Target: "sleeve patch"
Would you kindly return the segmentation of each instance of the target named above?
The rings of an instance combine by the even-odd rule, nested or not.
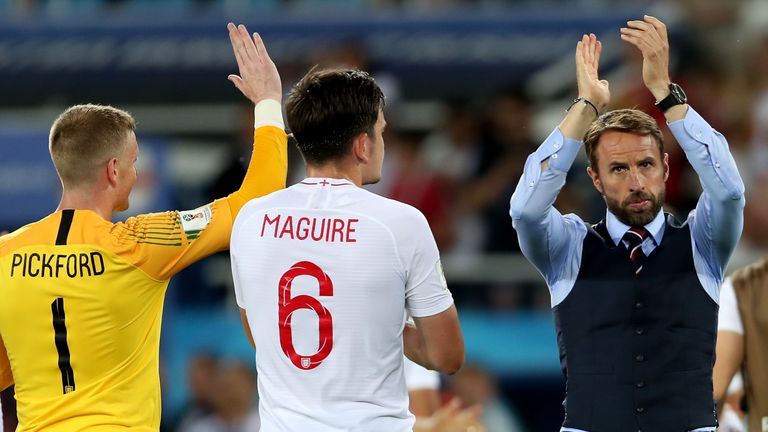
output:
[[[183,229],[186,234],[192,234],[200,232],[208,226],[212,218],[212,211],[210,205],[207,205],[193,210],[179,212],[179,217]]]
[[[440,260],[439,259],[436,265],[436,269],[440,277],[440,279],[442,286],[444,290],[448,291],[448,286],[446,278],[444,274],[443,268]]]

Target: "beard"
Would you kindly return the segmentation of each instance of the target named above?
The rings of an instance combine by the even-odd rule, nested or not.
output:
[[[644,226],[651,222],[656,216],[661,209],[665,200],[665,192],[663,189],[658,196],[645,192],[635,192],[631,194],[624,200],[620,203],[615,199],[604,196],[608,209],[612,213],[623,223],[630,226]],[[643,201],[644,200],[651,202],[649,207],[642,209],[632,209],[629,205],[635,202]]]

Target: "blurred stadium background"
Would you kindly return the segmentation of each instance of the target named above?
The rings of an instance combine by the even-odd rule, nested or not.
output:
[[[426,214],[441,249],[446,273],[460,311],[471,368],[444,383],[445,392],[487,405],[489,431],[553,431],[561,424],[563,388],[547,289],[537,272],[521,257],[508,214],[509,201],[526,157],[557,124],[575,94],[572,51],[581,33],[595,32],[603,41],[602,75],[611,82],[613,107],[640,107],[654,114],[653,101],[642,85],[639,56],[619,41],[618,27],[646,12],[661,18],[671,29],[673,79],[683,85],[693,106],[727,137],[748,187],[745,232],[730,268],[750,263],[768,249],[768,204],[764,198],[768,179],[768,3],[763,0],[716,2],[708,0],[651,1],[577,0],[0,0],[0,203],[0,230],[13,230],[54,210],[60,190],[47,151],[47,132],[54,118],[69,105],[88,102],[111,104],[128,110],[136,116],[141,149],[139,183],[132,196],[132,213],[196,207],[234,190],[242,177],[251,141],[252,110],[225,76],[237,70],[225,28],[227,21],[241,22],[261,33],[287,88],[313,65],[350,65],[373,72],[388,95],[385,179],[370,189],[419,207]],[[215,431],[252,411],[256,401],[252,355],[241,329],[232,290],[228,257],[225,253],[202,262],[174,278],[167,296],[161,352],[165,431]],[[562,213],[575,212],[592,221],[601,219],[605,207],[583,172],[583,153],[557,203]],[[668,210],[683,216],[692,208],[699,193],[697,179],[671,137],[667,137],[673,172],[668,185]],[[303,177],[303,163],[292,148],[290,184]]]

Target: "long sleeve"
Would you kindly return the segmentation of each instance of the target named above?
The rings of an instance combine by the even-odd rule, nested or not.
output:
[[[244,179],[240,188],[227,197],[233,221],[239,211],[249,200],[266,195],[277,190],[285,188],[287,173],[287,136],[284,131],[281,104],[277,101],[268,99],[258,103],[255,108],[255,116],[253,153]]]
[[[126,252],[134,257],[134,262],[140,263],[141,268],[153,277],[162,280],[169,278],[183,269],[205,257],[228,248],[233,224],[238,212],[248,201],[284,188],[287,174],[287,137],[283,129],[282,111],[279,102],[265,99],[255,106],[255,125],[253,153],[246,175],[240,188],[225,198],[220,198],[211,203],[190,211],[174,211],[141,215],[130,218],[124,223],[115,224],[112,231],[118,243],[131,250]]]
[[[702,257],[707,269],[718,281],[722,281],[724,270],[741,234],[743,226],[744,193],[745,188],[724,136],[712,128],[696,111],[689,107],[684,119],[669,124],[670,129],[685,153],[687,158],[699,177],[703,192],[690,218],[691,229],[696,250]]]
[[[572,287],[577,275],[582,243],[587,231],[583,221],[577,216],[571,214],[564,216],[553,206],[558,194],[565,183],[567,173],[574,161],[582,143],[579,141],[565,138],[559,129],[555,129],[536,151],[527,158],[523,174],[511,198],[510,211],[513,226],[517,233],[522,252],[526,257],[544,276],[550,288],[553,306],[563,300]],[[544,160],[548,160],[548,166],[542,172],[541,165]]]

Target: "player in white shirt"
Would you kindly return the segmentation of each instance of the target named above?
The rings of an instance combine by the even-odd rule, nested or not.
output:
[[[746,421],[747,427],[743,430],[768,432],[768,373],[765,367],[768,362],[768,347],[765,343],[765,336],[768,329],[768,258],[764,258],[746,267],[739,269],[726,278],[721,288],[716,354],[717,360],[714,366],[713,377],[714,396],[718,407],[725,406],[724,414],[733,414],[726,409],[729,407]],[[742,390],[733,391],[735,376],[741,370],[743,381],[740,386]],[[721,426],[718,430],[735,431],[739,425],[734,422],[732,427],[724,428],[725,422],[721,422]],[[742,403],[748,407],[746,415],[741,409]]]
[[[417,417],[429,417],[435,414],[441,404],[439,392],[440,384],[440,380],[439,373],[425,368],[406,358],[404,360],[404,375],[409,397],[409,410]]]
[[[742,432],[746,430],[738,402],[743,395],[743,381],[740,371],[740,364],[743,360],[743,344],[744,328],[738,306],[738,302],[731,277],[727,277],[723,282],[720,293],[720,307],[718,313],[718,354],[713,376],[715,392],[715,398],[722,411],[719,417],[719,432]]]
[[[231,255],[237,301],[256,350],[262,431],[411,431],[415,417],[408,411],[408,396],[403,374],[403,353],[425,368],[453,374],[464,362],[464,345],[453,300],[444,280],[436,244],[424,216],[411,206],[373,194],[360,187],[380,180],[384,151],[382,133],[385,126],[382,92],[369,74],[355,70],[312,70],[295,86],[286,105],[288,121],[307,166],[308,179],[286,189],[248,203],[239,213],[232,232]],[[415,326],[406,325],[404,311],[414,318]]]

